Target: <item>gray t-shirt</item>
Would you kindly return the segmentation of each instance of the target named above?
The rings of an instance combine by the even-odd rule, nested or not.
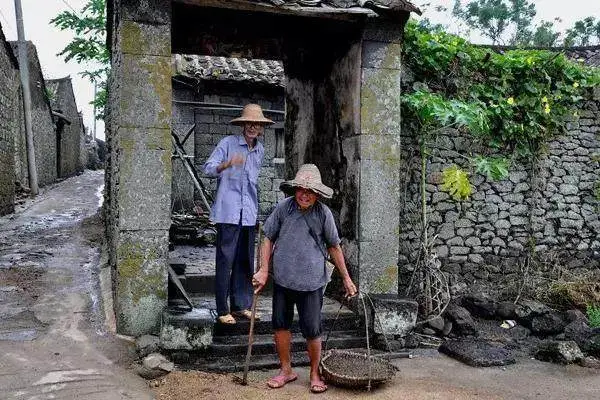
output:
[[[288,197],[278,203],[271,215],[267,218],[263,229],[266,237],[275,243],[273,258],[273,271],[275,283],[286,288],[299,291],[312,291],[323,287],[329,280],[325,265],[325,246],[330,247],[338,245],[340,241],[331,210],[318,200],[312,208],[306,212],[302,213],[293,197]],[[309,232],[309,223],[320,242],[321,250]]]

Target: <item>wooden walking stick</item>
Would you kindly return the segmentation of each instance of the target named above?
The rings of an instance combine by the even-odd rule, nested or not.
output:
[[[253,289],[253,297],[251,309],[251,315],[249,331],[248,345],[245,363],[243,376],[241,384],[243,385],[247,385],[247,378],[248,374],[253,342],[253,334],[257,303],[258,293]],[[256,258],[256,271],[260,270],[261,264],[261,256],[262,228],[262,224],[260,221],[258,224],[258,246]]]

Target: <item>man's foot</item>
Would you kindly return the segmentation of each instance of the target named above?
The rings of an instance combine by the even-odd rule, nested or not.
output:
[[[288,375],[280,374],[272,378],[267,381],[267,385],[271,388],[280,388],[284,386],[288,383],[294,381],[298,378],[298,375],[294,373],[290,374],[292,375]]]
[[[233,311],[232,314],[237,317],[245,318],[249,320],[251,319],[252,315],[251,310],[241,310],[239,311]],[[255,313],[255,320],[258,321],[260,320],[260,317],[258,313]]]
[[[319,379],[320,380],[315,380],[311,381],[310,385],[310,391],[313,393],[322,393],[326,391],[328,387],[327,386],[323,381]]]
[[[236,324],[236,320],[234,318],[231,314],[227,314],[225,315],[219,316],[217,319],[221,324],[230,325]]]

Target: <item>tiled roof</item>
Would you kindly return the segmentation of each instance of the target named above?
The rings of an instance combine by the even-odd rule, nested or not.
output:
[[[265,84],[284,87],[284,72],[282,63],[278,61],[253,59],[216,57],[209,56],[187,55],[177,54],[173,56],[175,65],[174,76],[183,76],[203,80],[213,80],[232,81]]]
[[[253,2],[273,5],[283,7],[291,7],[295,6],[302,7],[312,7],[335,8],[341,9],[360,8],[365,8],[375,10],[388,10],[412,12],[421,14],[420,10],[408,0],[250,0]]]

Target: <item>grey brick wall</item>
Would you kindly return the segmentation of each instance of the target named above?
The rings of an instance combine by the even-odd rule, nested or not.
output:
[[[30,42],[28,42],[28,58],[30,77],[30,86],[32,106],[32,127],[34,138],[34,142],[38,180],[39,187],[52,183],[57,179],[56,141],[55,125],[52,118],[50,104],[47,94],[44,79],[35,46]],[[19,160],[16,164],[17,179],[28,186],[28,178],[25,174],[27,167],[27,162],[25,140],[24,123],[20,125],[21,132],[19,138],[17,138],[17,156]],[[17,54],[16,42],[10,42],[14,52]]]
[[[7,46],[0,28],[0,216],[14,212],[15,177],[14,170],[15,156],[14,139],[18,131],[17,127],[18,117],[20,109],[18,101],[18,89],[19,85],[14,56],[13,57],[11,48]]]
[[[175,103],[173,109],[173,129],[181,136],[196,123],[195,131],[186,142],[184,146],[188,155],[193,155],[196,168],[200,173],[204,163],[220,140],[228,135],[241,133],[240,127],[229,124],[230,120],[240,115],[240,111],[218,110],[205,109],[189,104]],[[173,85],[174,100],[241,105],[252,103],[260,104],[263,110],[284,110],[283,89],[268,87],[249,87],[242,84],[230,85],[225,82],[205,82],[200,91],[196,91],[175,81]],[[283,194],[279,190],[279,184],[283,181],[284,171],[283,157],[278,158],[276,134],[283,136],[283,114],[265,113],[265,115],[277,123],[266,128],[264,135],[260,139],[265,147],[265,155],[258,182],[259,198],[259,215],[266,217],[279,199],[283,198]],[[193,183],[183,168],[180,160],[173,158],[173,193],[172,198],[174,210],[189,210],[193,208],[194,190]],[[203,182],[207,183],[214,195],[217,180],[204,178]],[[201,204],[196,194],[195,204]]]

